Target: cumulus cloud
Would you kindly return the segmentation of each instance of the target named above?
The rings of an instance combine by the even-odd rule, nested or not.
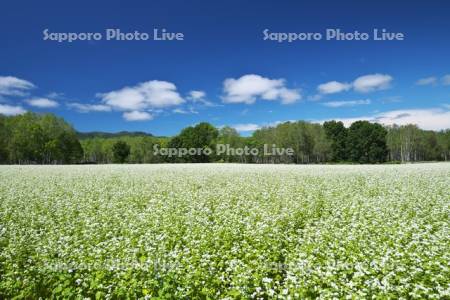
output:
[[[336,81],[332,81],[322,84],[320,84],[317,88],[318,92],[322,94],[332,94],[347,91],[352,87],[352,85],[348,83],[343,83]]]
[[[93,112],[100,112],[121,111],[124,119],[128,121],[141,121],[152,120],[154,116],[153,112],[157,113],[170,106],[177,106],[186,102],[179,94],[176,87],[173,83],[165,81],[153,80],[140,83],[134,86],[127,86],[120,89],[111,91],[106,93],[100,93],[96,95],[102,102],[93,104],[72,102],[65,105],[70,108],[82,113]],[[201,100],[205,95],[196,90],[191,96]],[[196,113],[193,109],[185,112]],[[178,112],[185,111],[180,109]]]
[[[353,87],[355,91],[365,93],[389,88],[390,84],[393,79],[390,75],[384,74],[369,74],[371,75],[366,75],[358,77],[353,83]]]
[[[284,79],[271,79],[253,74],[248,74],[237,79],[231,78],[225,79],[223,86],[224,95],[222,100],[226,103],[242,103],[251,104],[255,102],[258,98],[271,101],[280,100],[282,104],[291,104],[301,99],[301,95],[299,89],[290,89],[286,88]]]
[[[132,111],[130,112],[124,112],[123,114],[123,118],[128,121],[144,121],[153,119],[153,117],[150,113],[146,112],[138,111]]]
[[[331,81],[321,84],[317,86],[318,94],[309,97],[310,100],[315,101],[319,100],[325,95],[338,93],[351,90],[352,89],[357,92],[366,93],[374,91],[381,90],[389,88],[390,84],[393,80],[392,76],[385,74],[368,74],[357,78],[351,83],[341,82],[335,81]]]
[[[0,114],[2,114],[8,116],[12,116],[22,114],[26,112],[27,111],[20,106],[13,106],[4,104],[0,104]]]
[[[416,81],[416,85],[435,85],[437,82],[437,78],[433,76],[430,77],[422,78]]]
[[[101,99],[103,103],[117,110],[128,111],[139,111],[150,108],[161,108],[178,105],[184,102],[183,98],[178,93],[174,84],[166,81],[153,80],[151,81],[147,81],[131,87],[125,87],[119,90],[112,91],[107,93],[103,93],[96,95]]]
[[[194,102],[205,98],[206,97],[206,93],[204,91],[196,90],[192,90],[194,91],[190,91],[189,94],[188,99],[193,100]]]
[[[367,99],[363,100],[359,100],[341,101],[336,101],[324,102],[322,105],[333,108],[346,107],[350,107],[360,105],[367,105],[371,103],[371,101],[370,99]]]
[[[260,129],[261,127],[260,125],[252,123],[249,123],[245,124],[237,124],[230,126],[240,132],[244,132],[253,131]]]
[[[376,122],[381,124],[390,125],[396,124],[399,125],[415,124],[419,127],[426,130],[441,130],[450,128],[450,109],[434,108],[430,108],[428,109],[410,109],[396,110],[378,113],[373,115],[350,118],[332,118],[335,120],[342,121],[345,126],[349,126],[354,122],[360,120],[366,120],[372,122]],[[319,121],[320,123],[327,120]]]
[[[73,102],[75,103],[68,103],[67,105],[69,108],[77,110],[77,111],[82,113],[95,112],[109,112],[112,110],[111,107],[103,104],[89,104],[77,103]]]
[[[27,94],[27,91],[35,87],[36,86],[32,83],[28,81],[11,76],[0,76],[0,95],[13,96],[23,96]]]
[[[59,106],[59,103],[53,100],[46,98],[32,98],[24,101],[29,104],[31,106],[41,108],[54,108]]]

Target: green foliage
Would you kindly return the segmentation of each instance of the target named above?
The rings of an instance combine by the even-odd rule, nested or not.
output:
[[[81,144],[84,150],[84,161],[91,163],[113,163],[113,153],[112,146],[118,141],[125,141],[130,147],[130,154],[127,161],[130,163],[158,163],[163,162],[163,157],[153,155],[154,150],[153,149],[154,145],[159,145],[160,147],[169,140],[166,138],[160,138],[145,136],[123,136],[119,138],[89,138],[81,140]]]
[[[344,161],[348,159],[347,148],[347,130],[342,122],[338,121],[330,121],[324,122],[323,126],[325,131],[326,135],[330,141],[331,155],[331,161],[336,162]]]
[[[184,148],[189,149],[193,148],[198,149],[204,149],[208,148],[214,150],[218,136],[218,131],[215,127],[208,123],[202,122],[193,127],[191,126],[183,129],[179,135],[175,137],[169,142],[168,147],[173,148]],[[201,155],[188,155],[181,158],[177,157],[166,159],[170,162],[186,162],[203,163],[213,161],[214,157],[206,155],[202,153]]]
[[[387,131],[379,124],[366,121],[356,121],[349,127],[347,135],[347,147],[348,157],[351,161],[361,163],[380,163],[386,161],[387,154],[386,137]]]
[[[133,137],[152,137],[153,135],[149,133],[137,131],[122,131],[115,133],[91,131],[93,132],[77,132],[77,135],[80,140],[86,139],[99,138],[114,138]]]
[[[112,148],[113,154],[113,161],[116,163],[124,163],[127,159],[130,154],[130,147],[126,142],[122,141],[118,141],[114,143]]]
[[[249,159],[259,163],[318,163],[328,161],[329,151],[330,146],[322,126],[317,124],[301,121],[295,122],[287,122],[279,124],[275,127],[266,127],[259,130],[255,131],[249,143],[249,147],[256,147],[260,149],[259,153],[263,153],[263,145],[276,145],[277,147],[292,148],[296,152],[294,156],[283,155],[281,156],[262,156]]]
[[[1,115],[0,116],[0,164],[2,163],[6,163],[8,160],[8,152],[7,145],[8,147],[7,138],[8,136],[6,124],[6,118]]]
[[[22,115],[11,117],[0,117],[0,136],[2,141],[0,143],[0,162],[25,164],[36,163],[51,164],[58,163],[62,163],[66,164],[79,162],[83,155],[83,150],[72,127],[62,119],[50,114],[45,114],[41,115],[33,113],[27,113]]]
[[[217,143],[224,145],[228,145],[232,148],[240,148],[244,147],[245,143],[245,138],[240,137],[240,136],[236,129],[232,128],[228,126],[225,126],[219,129]],[[225,162],[243,162],[241,157],[229,155],[226,155],[226,153],[222,153],[216,157],[216,161]]]
[[[389,159],[403,162],[418,161],[442,160],[446,161],[450,159],[450,130],[438,132],[421,130],[417,126],[413,125],[398,126],[394,125],[386,128],[388,131],[386,139],[389,152]]]
[[[195,163],[214,162],[263,163],[294,163],[299,164],[332,162],[337,163],[378,163],[386,161],[396,161],[407,162],[411,161],[450,160],[450,130],[438,132],[421,130],[414,125],[384,127],[364,121],[355,122],[349,129],[345,128],[343,122],[329,121],[322,125],[303,121],[281,123],[272,127],[265,127],[255,131],[251,137],[243,137],[234,129],[230,127],[217,128],[207,123],[201,123],[183,129],[180,134],[171,138],[165,137],[155,137],[145,132],[130,132],[106,133],[100,132],[78,133],[64,120],[51,114],[26,113],[22,115],[10,117],[0,116],[0,164],[55,164],[124,162],[135,163],[190,162]],[[156,155],[154,147],[165,148],[210,149],[214,152],[210,155],[206,155],[201,151],[202,155],[168,156]],[[258,148],[259,155],[244,154],[240,155],[215,154],[217,144],[227,145],[231,148]],[[268,147],[289,148],[294,149],[294,155],[264,155],[264,144]],[[114,146],[119,140],[129,145],[129,154],[122,158],[127,153],[119,151],[115,154]]]

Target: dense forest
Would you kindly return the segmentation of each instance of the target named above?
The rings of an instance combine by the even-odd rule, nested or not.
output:
[[[33,113],[26,113],[26,114],[9,117],[0,116],[0,162],[12,164],[64,164],[77,163],[83,161],[83,150],[78,138],[75,130],[66,121],[51,114],[45,114],[41,115]]]
[[[249,137],[243,137],[234,129],[230,127],[216,128],[207,122],[185,128],[175,137],[156,137],[144,132],[122,132],[115,134],[98,132],[88,133],[78,133],[64,120],[51,114],[26,113],[22,115],[6,117],[0,115],[0,164],[61,164],[84,163],[125,163],[205,162],[274,163],[338,163],[343,162],[360,163],[407,162],[428,161],[450,161],[450,130],[437,132],[422,130],[415,125],[395,126],[385,126],[365,121],[356,121],[347,129],[342,122],[332,121],[319,124],[302,121],[281,123],[274,127],[267,127],[257,130]],[[225,144],[232,148],[256,148],[260,150],[256,155],[251,154],[231,155],[214,153],[207,155],[164,156],[155,153],[155,148],[179,148],[216,149],[217,144]],[[264,145],[275,145],[280,148],[292,148],[295,155],[264,155]]]

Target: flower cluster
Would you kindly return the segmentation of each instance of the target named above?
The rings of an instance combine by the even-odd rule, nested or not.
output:
[[[189,164],[165,165],[41,166],[0,166],[0,298],[114,298],[257,299],[368,298],[441,299],[450,297],[450,242],[449,237],[450,163],[362,166]]]

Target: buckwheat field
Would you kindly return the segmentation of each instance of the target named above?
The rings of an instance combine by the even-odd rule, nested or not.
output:
[[[361,298],[450,299],[450,240],[449,235],[450,163],[407,165],[349,166],[247,165],[215,164],[64,166],[0,166],[0,298],[81,298],[224,299],[256,299]]]

